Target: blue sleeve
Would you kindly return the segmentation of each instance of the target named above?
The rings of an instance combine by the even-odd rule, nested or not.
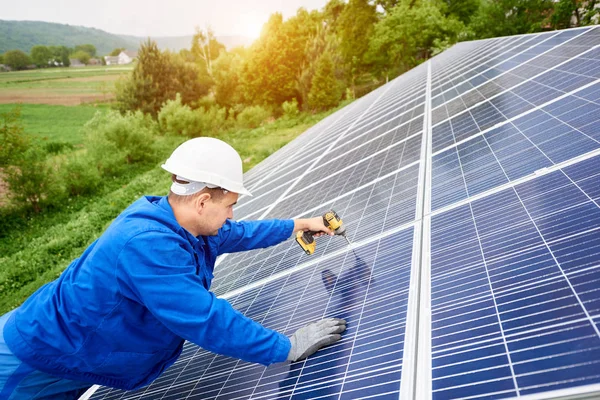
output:
[[[219,231],[218,235],[219,247],[218,254],[228,253],[251,250],[259,248],[263,248],[278,244],[288,239],[293,234],[294,220],[284,220],[272,219],[270,220],[242,221],[237,221],[227,220],[223,227]]]
[[[182,238],[176,235],[160,232],[144,232],[131,239],[122,251],[119,257],[118,280],[121,290],[141,303],[163,324],[177,335],[212,352],[266,365],[286,360],[291,346],[289,339],[284,335],[266,328],[237,311],[225,300],[217,298],[214,294],[205,289],[197,273],[193,255],[185,247],[190,245]]]

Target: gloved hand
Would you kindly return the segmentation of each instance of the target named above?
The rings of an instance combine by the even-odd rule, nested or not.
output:
[[[335,318],[327,318],[308,325],[299,329],[290,337],[291,347],[287,360],[296,361],[303,359],[311,355],[321,348],[328,345],[332,344],[341,339],[340,333],[346,330],[346,320]]]

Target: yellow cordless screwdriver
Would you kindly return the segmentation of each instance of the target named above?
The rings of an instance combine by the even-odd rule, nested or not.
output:
[[[350,245],[350,242],[346,235],[346,229],[341,219],[334,210],[328,210],[323,216],[324,225],[334,232],[334,234],[343,236]],[[308,256],[314,253],[316,246],[316,242],[313,236],[318,232],[308,231],[298,231],[296,235],[296,240]]]

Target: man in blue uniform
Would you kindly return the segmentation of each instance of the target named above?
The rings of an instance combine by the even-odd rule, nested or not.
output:
[[[345,320],[328,318],[300,329],[290,338],[260,325],[233,309],[227,301],[218,298],[209,291],[215,260],[221,254],[272,246],[289,238],[297,230],[308,230],[332,235],[320,217],[308,219],[234,222],[232,209],[240,194],[250,195],[243,185],[241,159],[235,150],[224,142],[210,138],[196,138],[186,142],[176,149],[163,167],[172,174],[172,186],[168,197],[143,197],[124,210],[100,237],[54,281],[42,287],[21,306],[0,318],[0,399],[76,398],[94,383],[129,390],[149,384],[179,357],[185,339],[210,351],[265,365],[304,358],[321,348],[338,340],[345,329]]]

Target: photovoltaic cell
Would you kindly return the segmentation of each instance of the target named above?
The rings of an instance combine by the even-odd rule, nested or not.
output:
[[[353,191],[322,205],[318,212],[323,213],[329,209],[333,209],[343,215],[343,220],[348,232],[347,237],[354,242],[359,242],[414,221],[415,215],[417,189],[418,165],[413,165],[357,190]],[[346,244],[345,239],[321,237],[314,256],[305,256],[298,245],[293,241],[287,241],[275,247],[236,254],[223,265],[218,265],[211,289],[218,294],[224,294],[229,291],[241,288],[246,285],[293,268],[312,259],[344,248]],[[303,215],[307,217],[313,214]]]
[[[195,399],[277,398],[282,399],[334,398],[353,399],[375,395],[390,399],[398,397],[402,367],[403,341],[412,253],[412,228],[403,231],[318,264],[247,292],[230,300],[239,310],[268,327],[290,334],[306,323],[328,316],[346,318],[348,326],[344,339],[304,361],[274,365],[268,368],[211,354],[189,343],[178,363],[148,387],[135,392],[125,392],[106,389],[97,393],[95,398],[110,399]]]
[[[600,205],[569,175],[584,170],[594,177],[600,172],[600,157],[596,157],[583,164],[556,171],[435,216],[432,221],[432,336],[433,398],[438,399],[493,396],[499,398],[600,382],[600,332],[596,326],[600,303],[598,286],[600,275]]]
[[[230,301],[236,309],[266,326],[289,335],[304,324],[329,316],[347,318],[348,330],[341,341],[300,362],[276,364],[268,368],[209,353],[188,342],[179,360],[151,385],[130,393],[101,387],[93,399],[302,399],[306,398],[501,399],[537,393],[545,398],[561,394],[600,393],[600,27],[582,28],[461,43],[326,118],[247,173],[244,181],[255,196],[241,198],[234,213],[237,219],[311,217],[334,208],[344,220],[352,247],[339,237],[318,237],[315,255],[306,256],[292,239],[271,248],[227,255],[219,260],[211,290]]]

